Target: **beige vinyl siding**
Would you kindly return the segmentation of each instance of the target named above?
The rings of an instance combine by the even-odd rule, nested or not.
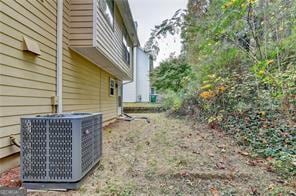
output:
[[[111,86],[109,84],[110,78],[116,79],[115,78],[111,76],[106,72],[102,71],[101,74],[101,86],[100,84],[101,92],[101,111],[104,115],[103,117],[104,121],[108,121],[108,120],[112,119],[117,116],[117,107],[118,109],[117,98],[118,94],[117,93],[117,88],[115,88],[115,92],[114,96],[110,96],[110,91],[109,87]]]
[[[70,27],[70,40],[73,45],[79,46],[81,47],[86,46],[88,47],[93,45],[93,0],[71,0],[70,4],[69,1],[67,7],[71,9],[68,11],[70,20],[71,20]]]
[[[64,31],[67,36],[71,33],[71,37],[64,36],[63,76],[63,110],[66,112],[103,112],[103,121],[111,120],[117,116],[117,96],[109,96],[109,77],[115,78],[77,53],[68,48],[71,40],[71,44],[73,40],[72,36],[73,30],[78,33],[82,28],[73,28],[73,24],[77,25],[77,18],[73,23],[73,15],[82,15],[90,11],[92,0],[87,0],[85,4],[83,0],[75,0],[71,1],[65,1],[64,12],[64,18],[71,18],[71,24],[69,20],[64,20]],[[73,13],[73,8],[76,11]],[[88,29],[83,29],[82,32]],[[82,18],[88,18],[87,16]]]
[[[103,52],[108,58],[113,60],[117,65],[121,67],[121,69],[125,70],[130,73],[131,73],[132,69],[131,70],[132,66],[129,66],[124,62],[123,57],[123,35],[124,25],[123,20],[115,3],[114,18],[114,23],[113,27],[110,25],[104,16],[98,4],[97,3],[96,10],[97,8],[96,17],[96,47],[100,48]]]
[[[9,137],[11,134],[18,139],[20,126],[19,127],[20,117],[29,115],[50,113],[52,112],[51,97],[55,95],[56,89],[56,73],[55,75],[56,66],[56,4],[48,1],[22,0],[15,0],[11,1],[5,0],[0,2],[1,12],[0,16],[1,20],[0,29],[1,33],[0,48],[1,48],[0,55],[0,159],[8,156],[19,151],[17,147],[11,145]],[[23,52],[23,35],[37,42],[41,50],[41,55],[37,56],[28,52]]]
[[[0,169],[0,173],[4,172],[11,168],[11,166],[16,165],[18,165],[20,161],[19,157],[19,153],[17,153],[13,155],[2,159],[0,159],[0,165],[1,165]]]
[[[97,48],[97,52],[100,52],[116,66],[131,76],[132,74],[132,65],[127,65],[123,59],[124,55],[123,44],[123,39],[124,23],[116,4],[115,2],[114,15],[114,25],[110,25],[99,6],[99,0],[95,0],[96,5],[93,5],[94,0],[74,0],[69,3],[70,11],[69,16],[71,21],[70,28],[70,45],[74,48],[84,47],[85,48]],[[127,40],[131,46],[132,45],[129,37],[127,37]],[[132,51],[131,53],[131,60],[132,58]]]
[[[12,136],[19,140],[20,122],[20,118],[24,116],[42,114],[46,114],[54,112],[51,101],[51,97],[56,95],[56,1],[24,0],[5,0],[0,2],[1,11],[0,16],[1,20],[0,27],[1,34],[0,41],[0,164],[1,162],[0,171],[8,167],[7,163],[3,161],[8,159],[11,167],[18,163],[14,154],[20,151],[18,148],[11,144],[9,137]],[[104,121],[114,119],[117,115],[117,94],[114,96],[109,96],[109,79],[114,77],[75,52],[69,49],[70,35],[72,18],[70,14],[70,2],[79,2],[76,0],[64,0],[64,18],[63,41],[63,108],[65,112],[102,112]],[[41,55],[37,56],[31,53],[23,51],[23,38],[24,36],[38,43],[41,51]],[[75,6],[85,9],[90,9],[89,4]],[[76,29],[78,34],[81,29]],[[84,12],[77,12],[78,15]]]

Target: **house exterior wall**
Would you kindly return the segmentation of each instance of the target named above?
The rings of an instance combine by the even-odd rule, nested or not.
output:
[[[137,82],[137,62],[136,64],[137,56],[137,48],[134,48],[133,57],[133,80],[129,81],[124,81],[123,84],[123,102],[136,102],[137,100],[136,84]]]
[[[123,102],[149,102],[150,100],[150,81],[149,77],[150,69],[150,59],[148,54],[144,52],[141,48],[136,48],[136,57],[134,69],[134,80],[131,82],[127,82],[123,87]]]
[[[125,82],[127,83],[123,85],[123,102],[137,102],[137,98],[136,85],[136,81],[135,81],[128,83],[128,81]]]
[[[125,29],[124,22],[121,16],[116,2],[114,8],[114,21],[113,25],[109,24],[101,9],[99,4],[99,0],[71,0],[69,6],[69,17],[71,21],[70,28],[70,46],[82,52],[84,56],[94,59],[102,58],[98,56],[94,56],[93,51],[102,53],[104,57],[112,61],[112,66],[119,67],[121,71],[124,71],[127,75],[132,76],[132,64],[127,64],[124,60],[124,51],[123,38]],[[133,45],[129,36],[126,36],[129,46]]]
[[[53,1],[34,1],[14,0],[12,1],[0,1],[1,13],[1,39],[0,48],[1,52],[0,63],[0,118],[0,159],[19,152],[19,149],[11,144],[9,136],[13,136],[19,139],[19,132],[20,128],[19,123],[21,116],[28,115],[52,113],[51,99],[56,93],[56,3]],[[23,51],[23,36],[35,41],[39,44],[42,54],[39,56]]]
[[[123,41],[124,28],[124,23],[116,3],[115,2],[114,17],[114,22],[113,26],[110,25],[105,18],[99,6],[97,0],[97,4],[96,9],[97,9],[96,16],[97,20],[95,21],[96,23],[95,40],[95,47],[96,47],[102,51],[109,59],[114,59],[115,63],[120,66],[122,70],[124,70],[130,74],[128,75],[132,75],[132,66],[127,64],[123,59],[124,59]],[[127,41],[130,47],[131,46],[132,48],[132,44],[130,39],[129,36],[126,36]]]
[[[99,68],[99,67],[73,51],[69,48],[71,36],[71,26],[74,20],[70,20],[72,12],[71,8],[74,2],[76,6],[80,4],[80,8],[90,4],[90,0],[87,0],[86,3],[76,0],[75,1],[69,0],[64,0],[64,35],[63,40],[64,44],[63,59],[63,107],[64,112],[80,111],[89,112],[102,112],[104,121],[111,120],[117,116],[117,93],[113,96],[109,96],[109,82],[110,78],[116,79],[115,77]],[[84,16],[81,20],[86,20]]]
[[[93,4],[94,0],[68,0],[67,5],[68,3],[68,12],[69,14],[68,19],[72,20],[71,21],[69,25],[70,39],[71,44],[74,45],[82,47],[88,47],[93,45],[93,7],[94,9]]]
[[[142,50],[143,49],[138,48],[137,51],[137,75],[137,101],[140,102],[149,102],[150,100],[150,81],[149,77],[150,69],[149,71],[150,64],[150,60],[149,55]]]
[[[20,117],[31,115],[54,113],[55,109],[52,105],[52,97],[56,95],[56,13],[57,9],[55,1],[19,0],[13,0],[9,1],[0,1],[1,12],[0,15],[1,20],[0,59],[0,173],[8,169],[16,166],[19,162],[18,154],[19,149],[10,143],[10,135],[19,140],[20,123]],[[69,48],[70,39],[71,15],[70,9],[72,0],[64,0],[63,51],[63,108],[64,112],[103,112],[103,121],[109,121],[113,119],[117,116],[118,110],[117,88],[114,96],[109,96],[109,78],[118,79],[97,66]],[[23,36],[35,41],[39,46],[42,54],[38,56],[29,52],[23,51]]]

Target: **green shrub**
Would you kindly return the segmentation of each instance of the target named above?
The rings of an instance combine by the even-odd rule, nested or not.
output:
[[[257,1],[234,0],[212,1],[197,1],[189,0],[188,10],[182,30],[184,49],[181,59],[170,59],[162,63],[152,75],[152,83],[164,94],[163,104],[165,109],[170,109],[181,114],[194,114],[196,119],[208,123],[213,127],[219,127],[232,135],[242,145],[248,146],[258,155],[266,158],[271,157],[274,165],[278,172],[288,176],[295,175],[296,137],[296,9],[296,1]]]
[[[171,112],[175,112],[179,110],[181,106],[182,102],[182,100],[180,96],[176,93],[172,91],[167,91],[163,96],[163,97],[161,102],[163,109],[173,111]]]

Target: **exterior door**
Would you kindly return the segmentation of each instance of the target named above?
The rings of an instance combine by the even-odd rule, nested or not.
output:
[[[117,92],[118,96],[118,115],[121,115],[122,113],[122,108],[123,110],[122,106],[123,108],[122,103],[122,86],[121,82],[118,82],[118,94]]]

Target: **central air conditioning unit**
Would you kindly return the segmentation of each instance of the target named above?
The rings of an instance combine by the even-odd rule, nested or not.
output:
[[[29,189],[78,189],[83,178],[99,161],[102,155],[102,114],[82,113],[70,113],[68,114],[57,114],[41,116],[21,118],[21,179],[25,187]]]

